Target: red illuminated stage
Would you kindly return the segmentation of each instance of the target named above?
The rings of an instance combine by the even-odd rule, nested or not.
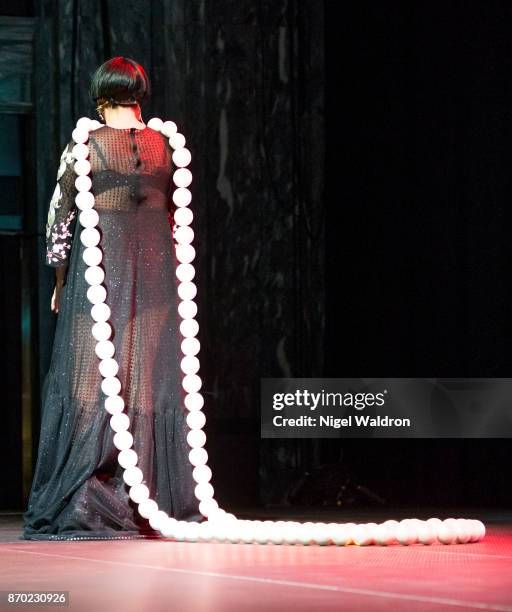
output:
[[[512,515],[501,512],[429,511],[427,516],[473,516],[483,520],[488,530],[482,542],[461,545],[355,546],[320,546],[178,542],[163,540],[37,542],[20,540],[21,522],[18,515],[3,515],[1,553],[3,560],[1,590],[36,591],[60,590],[69,592],[71,610],[89,611],[95,609],[106,611],[178,610],[184,612],[258,610],[283,610],[293,605],[293,610],[404,610],[512,610]],[[291,517],[300,521],[380,521],[389,517],[363,512],[349,516],[318,511]],[[259,511],[237,512],[237,516],[275,520],[292,518]],[[394,517],[419,515],[410,509],[405,512],[392,512]],[[16,609],[38,609],[28,606]]]

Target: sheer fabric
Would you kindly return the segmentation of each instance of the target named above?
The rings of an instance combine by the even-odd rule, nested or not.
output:
[[[104,126],[90,133],[89,143],[92,185],[99,222],[107,303],[111,309],[110,320],[123,397],[144,481],[160,508],[179,520],[201,520],[188,453],[186,411],[183,402],[179,321],[175,255],[172,232],[172,152],[164,136],[149,128],[118,129]],[[24,521],[24,539],[115,538],[149,537],[158,535],[138,513],[122,477],[109,420],[111,415],[105,410],[95,340],[91,332],[93,322],[82,255],[85,247],[80,241],[73,158],[71,152],[73,141],[63,151],[57,176],[57,185],[49,206],[46,230],[46,264],[52,267],[69,266],[61,296],[50,366],[43,384],[41,433],[36,467]]]

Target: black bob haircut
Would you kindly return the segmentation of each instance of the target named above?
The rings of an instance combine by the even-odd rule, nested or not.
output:
[[[90,94],[95,103],[107,102],[113,106],[140,103],[150,95],[150,85],[149,80],[142,66],[130,58],[118,56],[108,60],[98,67],[92,78],[90,88]]]

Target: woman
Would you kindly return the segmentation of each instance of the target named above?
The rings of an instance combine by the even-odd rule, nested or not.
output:
[[[172,233],[172,152],[165,136],[144,125],[140,105],[149,95],[149,81],[142,67],[131,59],[116,56],[99,67],[91,82],[91,94],[104,125],[90,133],[88,145],[95,207],[98,213],[107,301],[111,309],[110,323],[124,402],[141,468],[151,496],[168,515],[186,521],[201,521],[188,455],[187,428],[182,401],[176,263]],[[84,247],[76,231],[78,214],[71,140],[62,153],[55,191],[50,203],[46,231],[46,263],[56,270],[56,281],[50,308],[58,314],[51,363],[43,385],[41,434],[37,463],[24,522],[23,539],[106,539],[152,537],[157,535],[129,497],[109,423],[110,415],[106,410],[92,332],[91,304],[87,298],[86,265],[82,257]]]

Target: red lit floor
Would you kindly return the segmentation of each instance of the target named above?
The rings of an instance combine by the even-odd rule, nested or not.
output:
[[[19,540],[19,535],[4,520],[0,545],[1,571],[0,590],[64,590],[70,592],[70,610],[140,612],[145,611],[214,612],[266,611],[377,610],[403,611],[480,610],[512,610],[512,522],[489,522],[482,517],[488,528],[487,537],[479,544],[455,545],[367,547],[306,546],[206,543],[182,543],[166,541],[124,541],[36,542]],[[44,609],[34,606],[3,606],[1,610]],[[461,510],[456,516],[466,516]],[[46,606],[46,610],[58,609]]]

